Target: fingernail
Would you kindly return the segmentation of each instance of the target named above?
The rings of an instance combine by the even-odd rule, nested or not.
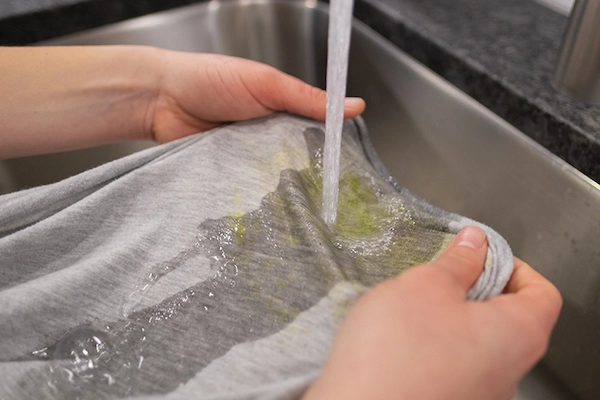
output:
[[[363,99],[358,97],[349,97],[344,99],[344,106],[347,107],[356,107],[361,105],[363,101]]]
[[[469,247],[474,249],[478,249],[482,247],[486,241],[486,235],[482,229],[477,227],[470,226],[462,229],[457,235],[455,239],[456,246],[462,246]]]

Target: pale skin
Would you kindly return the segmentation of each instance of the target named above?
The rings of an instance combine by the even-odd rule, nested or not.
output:
[[[326,98],[325,92],[264,64],[243,59],[211,54],[194,54],[137,46],[0,48],[0,94],[4,101],[0,102],[0,159],[67,150],[126,140],[149,139],[165,142],[213,128],[223,123],[268,115],[275,111],[285,111],[324,121]],[[364,100],[346,99],[345,117],[349,118],[360,114],[365,108]]]
[[[520,378],[543,356],[561,307],[561,295],[552,284],[522,261],[515,259],[515,270],[503,294],[491,300],[480,302],[465,301],[465,294],[482,270],[487,248],[486,236],[478,227],[462,230],[438,259],[426,265],[416,266],[396,277],[378,285],[364,295],[351,310],[338,332],[322,374],[304,395],[304,399],[468,399],[510,399]],[[127,46],[79,47],[0,48],[0,159],[61,151],[126,140],[147,139],[165,142],[210,129],[223,123],[263,116],[276,111],[285,111],[320,120],[325,120],[325,92],[266,65],[247,60],[217,55],[181,53],[147,47]],[[345,118],[359,115],[365,108],[364,100],[355,98],[345,101]]]
[[[487,249],[485,234],[477,227],[468,227],[461,231],[439,258],[428,264],[414,267],[395,278],[379,284],[362,297],[351,310],[338,332],[322,374],[304,396],[304,400],[338,398],[344,399],[495,400],[513,399],[517,383],[545,353],[552,329],[558,317],[562,302],[559,292],[551,283],[521,260],[515,258],[515,269],[502,295],[487,301],[465,301],[466,293],[482,271]]]

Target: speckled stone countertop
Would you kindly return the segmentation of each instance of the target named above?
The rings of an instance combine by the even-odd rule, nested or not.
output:
[[[453,0],[451,8],[446,0],[370,0],[357,2],[355,11],[359,18],[417,59],[502,117],[510,123],[596,181],[600,183],[600,106],[585,105],[558,92],[552,84],[554,70],[567,18],[531,0]]]
[[[552,84],[553,72],[567,18],[531,0],[455,0],[450,3],[445,0],[355,0],[355,16],[366,23],[395,44],[480,102],[539,143],[596,181],[600,183],[600,106],[590,106],[571,99],[555,90]],[[0,3],[0,45],[22,45],[146,14],[200,1],[194,0],[6,0]]]

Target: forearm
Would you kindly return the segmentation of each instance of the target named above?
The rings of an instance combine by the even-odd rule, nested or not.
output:
[[[0,159],[86,147],[112,142],[149,137],[153,102],[160,74],[158,50],[144,47],[120,46],[100,46],[96,47],[56,47],[0,48]]]

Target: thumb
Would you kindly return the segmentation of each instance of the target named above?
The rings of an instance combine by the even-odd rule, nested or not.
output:
[[[469,289],[474,283],[482,271],[484,265],[487,252],[487,240],[485,232],[479,227],[471,226],[462,229],[456,236],[451,243],[436,260],[429,264],[443,270],[455,281],[462,297],[464,297]]]

